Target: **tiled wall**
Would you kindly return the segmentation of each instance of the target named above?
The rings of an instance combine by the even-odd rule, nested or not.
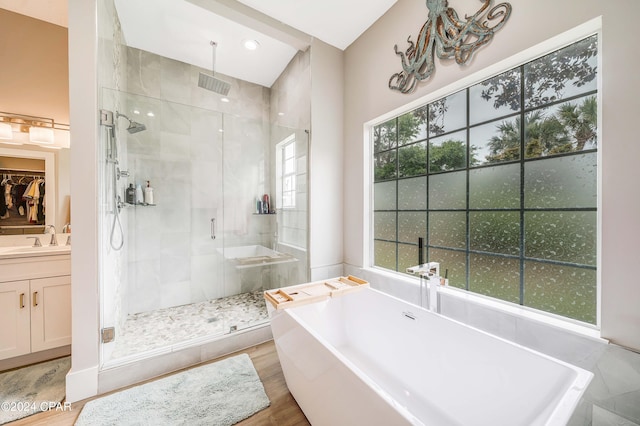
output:
[[[99,250],[101,259],[100,280],[102,311],[102,327],[116,327],[116,335],[126,316],[126,307],[122,304],[127,298],[126,278],[128,274],[127,254],[128,246],[119,251],[113,249],[110,244],[111,230],[114,222],[112,188],[113,168],[105,162],[108,142],[106,128],[100,128],[98,174],[101,180],[98,187],[103,188],[99,202],[100,226]],[[117,92],[126,85],[126,58],[120,25],[113,1],[99,2],[98,23],[99,38],[98,55],[98,101],[101,109],[115,111],[121,108],[121,101]],[[126,170],[126,138],[121,129],[116,135],[120,149],[120,167]],[[119,218],[126,233],[127,215],[124,211]],[[104,345],[104,354],[107,359],[113,345]],[[114,238],[116,243],[121,240],[118,233]],[[120,184],[117,190],[120,194],[123,188]]]

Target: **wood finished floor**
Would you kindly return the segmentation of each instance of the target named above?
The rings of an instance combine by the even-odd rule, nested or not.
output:
[[[310,425],[303,413],[287,388],[273,341],[271,341],[207,362],[210,363],[242,353],[247,353],[250,357],[263,384],[267,395],[271,403],[269,407],[255,414],[251,417],[237,424],[243,426],[269,425],[280,426],[295,426]],[[90,398],[71,404],[71,411],[63,412],[46,412],[33,415],[7,424],[11,426],[72,426],[78,417],[83,406],[89,401],[96,398]]]

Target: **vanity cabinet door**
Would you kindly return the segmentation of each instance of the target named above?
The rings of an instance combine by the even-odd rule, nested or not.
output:
[[[31,286],[31,292],[29,301],[31,312],[31,351],[35,352],[71,344],[71,276],[66,276],[30,280]]]
[[[30,352],[30,330],[29,281],[25,281],[0,282],[0,359],[4,359],[26,354]]]

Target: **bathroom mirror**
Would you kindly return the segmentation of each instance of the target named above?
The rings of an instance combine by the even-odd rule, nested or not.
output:
[[[6,148],[0,147],[0,211],[0,235],[9,235],[35,233],[41,233],[46,225],[55,224],[56,208],[56,191],[55,158],[54,153],[34,150]],[[38,198],[28,198],[29,194],[38,196]],[[40,196],[43,191],[45,196]],[[26,194],[26,199],[22,198]]]

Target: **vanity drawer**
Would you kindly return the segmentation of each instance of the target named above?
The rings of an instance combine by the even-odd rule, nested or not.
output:
[[[50,277],[66,275],[70,275],[71,266],[70,261],[70,255],[63,255],[59,256],[52,256],[32,257],[8,259],[0,260],[0,282],[14,281],[18,280]]]

